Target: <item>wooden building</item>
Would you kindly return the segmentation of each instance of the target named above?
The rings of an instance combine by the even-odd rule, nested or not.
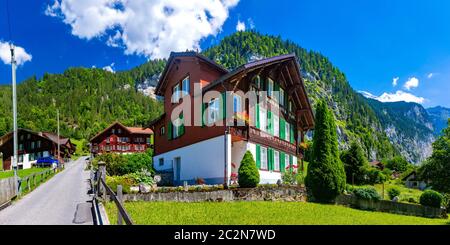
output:
[[[55,136],[57,140],[57,134],[46,132],[35,132],[25,129],[18,129],[18,169],[24,169],[31,168],[40,157],[44,157],[51,156],[57,158],[58,146],[57,141],[53,139]],[[12,170],[13,142],[13,132],[10,132],[0,137],[0,151],[3,157],[3,170]],[[65,159],[69,159],[71,155],[75,150],[75,146],[70,144],[70,150],[66,146],[70,139],[61,137],[60,144],[60,155],[59,160],[63,163]]]
[[[94,156],[99,154],[108,153],[128,154],[131,153],[144,152],[151,147],[153,139],[153,132],[150,128],[134,127],[127,127],[118,122],[115,122],[92,138],[91,137],[90,144],[90,151]]]
[[[173,172],[173,183],[178,186],[185,182],[194,183],[196,178],[201,178],[210,184],[230,184],[232,176],[236,176],[242,158],[246,151],[250,151],[253,155],[260,172],[261,183],[276,183],[287,168],[295,167],[304,154],[299,146],[304,139],[305,132],[313,128],[314,118],[295,55],[291,54],[274,57],[242,65],[233,71],[229,71],[211,60],[195,52],[171,53],[155,92],[157,96],[164,96],[164,114],[149,125],[155,133],[154,164],[156,170],[162,172]],[[189,117],[183,109],[180,113],[178,107],[183,107],[185,101],[190,104],[184,108],[190,108]],[[251,103],[248,97],[249,91],[258,94]],[[170,120],[175,112],[175,116],[176,120]],[[264,96],[261,92],[266,92],[268,96]]]

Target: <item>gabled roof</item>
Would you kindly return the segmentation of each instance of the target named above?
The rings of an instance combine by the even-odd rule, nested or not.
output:
[[[203,61],[204,61],[225,74],[229,72],[227,69],[219,64],[203,55],[193,51],[190,51],[186,52],[171,52],[170,56],[163,72],[162,73],[158,83],[155,89],[155,94],[158,95],[162,96],[163,95],[161,90],[166,80],[166,77],[168,72],[172,66],[175,59],[175,58],[182,57],[195,57]]]
[[[50,132],[41,132],[42,135],[47,138],[51,140],[52,142],[57,143],[58,143],[58,135],[54,133]],[[59,144],[62,145],[66,145],[69,140],[69,138],[62,137],[60,134],[59,140]]]
[[[44,139],[54,142],[53,140],[46,136],[41,132],[35,132],[31,130],[22,128],[18,128],[18,132],[20,131],[24,131],[37,136]],[[11,131],[0,137],[0,146],[1,146],[13,137],[13,131]]]
[[[112,128],[113,126],[118,125],[124,129],[131,134],[153,134],[153,132],[150,128],[134,127],[127,127],[122,124],[119,122],[114,122],[109,126],[90,139],[90,141],[91,141],[103,134],[105,132]]]
[[[411,172],[402,178],[403,182],[404,181],[409,177],[413,175],[415,175],[415,176],[417,180],[418,175],[417,177],[417,172],[415,171],[413,171]]]

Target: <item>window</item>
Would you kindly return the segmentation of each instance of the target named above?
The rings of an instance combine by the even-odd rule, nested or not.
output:
[[[35,159],[35,155],[36,154],[33,153],[29,154],[29,159],[30,161],[34,161]]]
[[[217,97],[209,102],[208,111],[209,111],[208,116],[208,124],[212,124],[218,120],[219,118],[219,100]]]
[[[285,125],[285,139],[286,141],[290,141],[290,126],[288,122],[286,122]]]
[[[190,80],[188,75],[187,77],[183,79],[182,84],[182,90],[183,96],[188,95],[189,95],[190,91]]]
[[[285,156],[285,167],[289,167],[287,166],[291,167],[290,164],[290,160],[289,162],[290,157],[287,153]]]
[[[160,129],[160,134],[161,136],[165,135],[165,128],[163,125]]]
[[[27,134],[27,139],[31,139],[31,134]]]
[[[178,103],[180,99],[180,92],[181,92],[180,88],[180,84],[178,84],[174,86],[172,92],[172,103]]]
[[[41,141],[39,141],[41,140],[37,141],[37,148],[40,148],[41,146]]]
[[[24,145],[23,144],[19,144],[19,148],[20,152],[22,150],[24,150]]]
[[[280,137],[279,136],[279,117],[275,115],[274,116],[274,136]]]
[[[163,166],[164,164],[164,158],[159,158],[159,166]]]
[[[115,134],[115,129],[113,129],[111,130],[112,134]]]
[[[24,135],[20,135],[20,140],[22,141],[24,139]]]
[[[255,78],[254,76],[253,82],[255,86],[259,89],[262,89],[262,84],[260,76],[256,76]]]
[[[106,143],[110,143],[110,139],[109,136],[106,140]]]
[[[23,162],[23,155],[19,155],[18,158],[18,162]]]
[[[273,80],[269,78],[268,80],[267,89],[267,95],[271,97],[273,96],[274,84]]]
[[[172,136],[174,139],[179,137],[180,135],[181,119],[179,118],[175,120],[173,124],[172,131]]]
[[[261,130],[266,132],[267,130],[267,114],[265,109],[260,109],[260,128]]]
[[[147,137],[146,139],[146,143],[149,144],[151,144],[151,137]]]
[[[236,94],[235,94],[233,98],[233,111],[235,114],[238,113],[242,112],[242,97]]]
[[[31,149],[34,149],[35,147],[35,142],[33,142],[35,141],[31,142]]]
[[[267,170],[268,168],[268,164],[267,160],[268,162],[267,152],[267,148],[263,147],[261,147],[261,169],[263,169]]]
[[[121,131],[123,130],[119,129],[117,130],[118,134],[121,134],[123,132]]]
[[[293,112],[292,103],[290,99],[288,102],[288,110],[289,112]]]
[[[280,86],[279,97],[280,95],[280,101],[279,99],[280,105],[284,107],[285,105],[285,95],[284,88],[283,90]]]
[[[274,151],[274,171],[280,171],[280,162],[279,153],[278,151]]]

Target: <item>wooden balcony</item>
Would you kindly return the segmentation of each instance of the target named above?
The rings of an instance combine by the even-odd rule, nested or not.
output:
[[[269,134],[257,128],[249,126],[237,126],[233,127],[230,127],[230,133],[232,137],[233,142],[245,140],[246,141],[250,141],[259,144],[265,145],[292,155],[299,155],[300,151],[297,151],[296,145]]]

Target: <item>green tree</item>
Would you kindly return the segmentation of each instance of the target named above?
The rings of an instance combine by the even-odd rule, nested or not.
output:
[[[347,151],[342,152],[340,158],[344,165],[346,175],[347,183],[363,184],[365,179],[364,178],[365,172],[368,167],[368,163],[363,151],[357,142],[352,142],[350,147]]]
[[[443,134],[433,143],[433,152],[430,158],[426,162],[419,170],[419,173],[422,179],[429,180],[431,181],[433,189],[446,193],[450,193],[450,120],[449,118],[447,128],[443,130]]]
[[[344,167],[339,157],[338,144],[335,121],[333,115],[324,101],[320,101],[317,106],[315,128],[313,140],[313,148],[312,161],[308,167],[308,173],[306,179],[306,184],[315,200],[321,202],[329,202],[335,199],[336,196],[343,192],[346,184],[346,179]]]
[[[252,188],[257,186],[260,181],[260,176],[255,161],[251,152],[247,151],[245,154],[238,170],[238,182],[240,187],[247,188]]]
[[[408,163],[406,159],[400,156],[397,156],[387,161],[386,166],[388,168],[394,171],[401,172],[403,172],[407,170],[410,164]]]

